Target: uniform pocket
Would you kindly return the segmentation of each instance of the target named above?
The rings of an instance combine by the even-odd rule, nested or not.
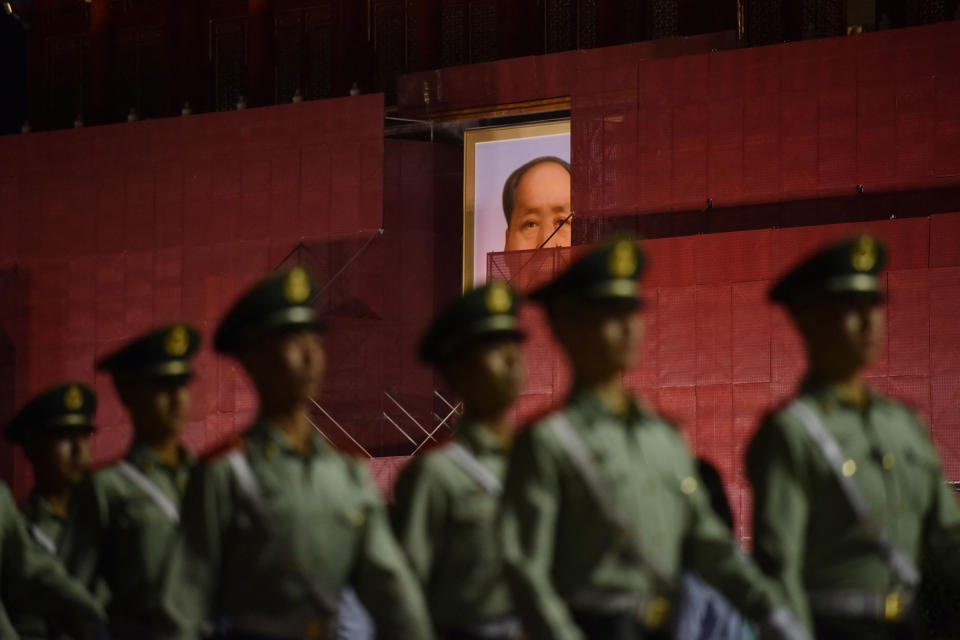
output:
[[[296,545],[304,562],[313,567],[322,567],[325,575],[335,577],[333,581],[344,580],[351,570],[355,558],[359,550],[367,519],[367,512],[360,506],[338,505],[324,509],[318,509],[309,513],[304,527],[300,527],[289,533],[296,538]]]
[[[493,519],[496,514],[496,499],[482,489],[478,488],[467,495],[463,496],[452,505],[450,515],[455,525],[474,526],[478,523]]]
[[[905,496],[907,497],[906,506],[910,511],[925,512],[931,499],[932,493],[930,484],[936,467],[936,461],[913,447],[908,446],[904,448],[901,454],[903,462],[895,467],[893,471],[899,471],[897,479]]]
[[[157,526],[169,526],[168,519],[148,496],[136,494],[126,497],[122,502],[117,514],[117,528],[127,532],[150,529]]]

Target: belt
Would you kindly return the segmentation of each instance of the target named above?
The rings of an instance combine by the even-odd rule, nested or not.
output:
[[[815,616],[871,619],[895,623],[903,621],[909,613],[914,601],[914,595],[911,591],[897,590],[886,593],[879,593],[849,589],[836,589],[834,590],[819,590],[808,593],[808,600],[812,612]]]
[[[274,616],[244,613],[231,616],[229,620],[229,630],[249,635],[278,640],[297,639],[324,640],[331,637],[331,619],[317,616],[310,617],[302,616]]]
[[[660,594],[642,596],[638,594],[627,592],[581,591],[566,599],[567,603],[571,610],[597,615],[628,615],[632,617],[644,627],[651,630],[659,630],[665,626],[671,612],[672,605],[669,598]]]
[[[519,637],[522,631],[522,627],[518,618],[510,616],[449,629],[449,633],[478,639],[488,639],[515,638]]]

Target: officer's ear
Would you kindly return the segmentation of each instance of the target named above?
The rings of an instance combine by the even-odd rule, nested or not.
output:
[[[576,314],[572,309],[566,306],[560,306],[555,303],[547,304],[547,319],[552,331],[561,343],[565,343],[571,334],[575,336],[579,333],[578,328],[580,318]]]
[[[142,386],[142,382],[138,379],[133,377],[114,376],[113,381],[116,392],[123,405],[129,407],[136,404],[141,395],[139,392]]]
[[[263,351],[259,349],[252,343],[248,343],[237,348],[232,354],[251,378],[255,378],[264,367],[263,363]]]
[[[131,396],[129,386],[129,382],[126,382],[120,379],[116,376],[113,376],[112,380],[115,391],[123,404],[127,405]]]
[[[451,358],[447,358],[437,363],[437,369],[445,383],[452,389],[457,389],[461,378],[459,361]]]
[[[32,465],[42,456],[42,444],[41,439],[35,436],[26,436],[20,444],[25,456]]]

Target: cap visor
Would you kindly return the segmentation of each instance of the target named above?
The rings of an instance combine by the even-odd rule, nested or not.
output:
[[[88,422],[87,424],[54,427],[48,428],[40,432],[44,435],[59,435],[63,436],[78,435],[92,435],[96,430],[94,426]]]
[[[634,309],[642,308],[645,304],[637,281],[632,279],[614,279],[597,284],[590,288],[576,291],[548,302],[549,313],[565,313],[580,310],[584,304],[614,304],[623,308]]]
[[[880,293],[880,283],[878,278],[874,274],[860,273],[830,278],[824,283],[823,290],[832,293]]]
[[[272,332],[289,328],[304,328],[312,330],[318,333],[323,333],[326,329],[326,325],[311,307],[296,306],[283,309],[258,320],[255,325],[241,331],[236,338],[218,347],[219,351],[227,353],[235,352],[252,342]]]
[[[507,314],[500,314],[486,317],[462,329],[429,354],[424,354],[424,359],[429,362],[436,362],[448,359],[452,355],[461,349],[476,342],[501,338],[523,341],[527,335],[520,329],[515,315]]]
[[[133,368],[113,369],[111,373],[115,379],[123,381],[162,378],[180,377],[193,378],[193,372],[190,360],[176,359]]]
[[[868,298],[877,301],[881,300],[883,296],[879,279],[873,274],[861,273],[833,277],[809,287],[792,291],[776,288],[770,293],[771,301],[794,307],[817,299],[849,295]]]

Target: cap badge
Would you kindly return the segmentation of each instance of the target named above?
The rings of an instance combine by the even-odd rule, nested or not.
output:
[[[172,328],[167,334],[165,341],[165,350],[168,355],[174,357],[179,357],[184,355],[187,351],[189,347],[189,338],[186,329],[179,325]]]
[[[83,406],[83,395],[79,387],[72,385],[66,390],[64,397],[64,405],[67,410],[72,411],[79,411]]]
[[[295,267],[287,275],[284,285],[284,294],[289,303],[298,304],[305,302],[310,295],[310,283],[306,272],[301,267]]]
[[[637,267],[636,249],[632,242],[625,240],[621,240],[616,243],[612,249],[608,259],[608,269],[611,275],[621,278],[631,277],[635,274]]]
[[[507,312],[510,308],[512,303],[512,295],[507,285],[502,282],[496,281],[490,284],[485,295],[485,302],[487,310],[491,313],[499,314]]]
[[[867,272],[875,267],[877,260],[877,245],[873,238],[869,236],[861,236],[856,240],[851,256],[851,263],[854,269],[860,272]]]

